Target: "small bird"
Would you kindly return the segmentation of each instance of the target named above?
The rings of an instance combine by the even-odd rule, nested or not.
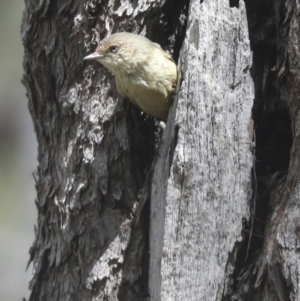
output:
[[[157,44],[142,36],[125,32],[119,32],[111,35],[101,41],[100,42],[95,52],[85,57],[84,60],[97,60],[109,70],[115,77],[117,90],[124,97],[128,99],[145,113],[163,121],[167,120],[169,110],[173,102],[177,79],[177,67],[171,56],[167,53]]]

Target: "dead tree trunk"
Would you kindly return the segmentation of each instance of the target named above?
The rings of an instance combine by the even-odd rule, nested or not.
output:
[[[269,300],[275,301],[300,299],[299,282],[299,231],[300,227],[299,192],[300,177],[298,172],[299,168],[299,110],[300,50],[299,28],[300,20],[300,10],[298,1],[288,1],[278,0],[271,3],[267,1],[247,1],[250,34],[254,56],[252,73],[255,82],[256,98],[253,114],[256,127],[257,144],[256,148],[257,160],[256,168],[257,188],[255,220],[253,226],[254,233],[250,246],[250,258],[237,280],[233,300]]]
[[[232,270],[230,266],[236,259],[237,244],[242,240],[243,221],[249,219],[249,205],[252,191],[251,184],[251,170],[253,162],[253,131],[251,113],[254,96],[253,82],[250,75],[250,69],[252,60],[250,46],[245,5],[242,1],[239,8],[229,6],[229,1],[205,1],[201,2],[194,0],[190,4],[186,37],[180,57],[180,66],[182,74],[178,97],[178,106],[172,110],[164,137],[167,142],[163,144],[163,155],[158,163],[154,174],[151,201],[150,270],[150,294],[153,300],[173,301],[178,300],[220,300],[226,289],[226,281]],[[178,141],[175,150],[170,150],[173,140]]]
[[[30,251],[34,271],[30,300],[95,300],[126,301],[149,300],[153,301],[200,300],[300,300],[298,279],[299,177],[297,173],[299,152],[297,142],[299,123],[298,117],[299,39],[299,5],[296,0],[286,3],[282,0],[213,0],[152,1],[50,0],[25,0],[26,6],[23,18],[22,35],[25,49],[24,64],[24,79],[39,146],[36,178],[38,219],[35,241]],[[94,50],[99,41],[109,34],[118,31],[127,31],[143,34],[172,53],[179,66],[180,74],[176,97],[161,141],[157,141],[155,120],[140,115],[140,111],[117,95],[113,78],[100,64],[82,62],[83,57]],[[149,196],[137,224],[135,214],[138,202]]]

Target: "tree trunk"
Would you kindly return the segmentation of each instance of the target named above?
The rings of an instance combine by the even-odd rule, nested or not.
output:
[[[30,251],[34,267],[34,274],[30,286],[32,291],[30,300],[127,300],[139,300],[147,296],[148,260],[148,218],[147,209],[143,212],[138,224],[133,223],[135,209],[139,200],[139,193],[145,178],[145,172],[151,164],[154,152],[155,125],[153,119],[145,119],[140,112],[116,94],[114,78],[100,64],[83,62],[84,56],[95,49],[100,40],[112,32],[125,30],[145,34],[154,41],[172,50],[177,57],[181,45],[184,22],[184,11],[187,7],[185,0],[175,6],[173,1],[123,2],[113,1],[106,4],[95,1],[33,1],[27,0],[23,18],[22,35],[25,49],[24,66],[25,75],[23,80],[28,92],[29,108],[33,119],[38,142],[38,168],[35,174],[37,191],[38,222],[35,241]]]
[[[233,300],[300,300],[299,283],[299,245],[298,247],[300,225],[299,220],[300,215],[299,204],[299,146],[298,135],[300,122],[299,117],[299,86],[300,72],[299,31],[300,13],[298,1],[277,0],[270,6],[259,1],[248,3],[249,8],[250,34],[254,52],[254,58],[253,77],[256,83],[256,100],[254,108],[254,118],[256,126],[257,145],[256,149],[257,155],[256,173],[257,179],[256,215],[253,229],[258,235],[251,243],[252,256],[238,280]]]
[[[245,5],[241,1],[239,9],[230,7],[228,1],[205,1],[201,3],[195,0],[190,5],[186,38],[180,57],[180,66],[182,73],[182,81],[179,89],[177,110],[172,109],[164,137],[167,143],[163,143],[163,153],[156,167],[153,180],[151,203],[150,268],[150,294],[153,300],[220,300],[226,288],[226,280],[231,271],[228,267],[235,261],[237,245],[242,239],[243,221],[249,218],[249,202],[251,198],[251,171],[253,160],[253,131],[251,113],[254,96],[253,82],[250,75],[251,55]],[[169,148],[175,138],[177,142],[175,152]],[[174,122],[176,126],[179,130],[174,132]],[[159,205],[165,200],[165,205]]]
[[[35,241],[29,253],[34,267],[30,300],[108,300],[112,301],[161,300],[300,300],[298,277],[299,184],[298,167],[299,96],[298,92],[299,64],[299,4],[294,0],[286,3],[282,0],[214,0],[99,1],[59,0],[25,0],[26,6],[23,18],[22,35],[25,49],[23,81],[27,89],[30,109],[39,145],[36,177],[38,219]],[[157,127],[153,118],[147,118],[116,93],[114,79],[100,64],[82,62],[83,57],[93,51],[102,38],[117,31],[128,31],[145,35],[172,53],[180,72],[176,96],[161,142],[157,135]]]

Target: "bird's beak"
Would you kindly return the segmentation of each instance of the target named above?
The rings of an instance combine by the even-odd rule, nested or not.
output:
[[[93,60],[98,59],[102,57],[104,57],[96,52],[93,53],[83,58],[85,59],[82,60]]]

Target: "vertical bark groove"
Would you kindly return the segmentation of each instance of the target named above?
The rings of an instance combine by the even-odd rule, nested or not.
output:
[[[149,282],[151,300],[221,300],[225,279],[225,270],[229,252],[234,250],[236,241],[242,240],[243,219],[248,219],[248,206],[251,196],[252,140],[251,111],[254,95],[253,84],[250,76],[251,56],[245,7],[241,0],[238,8],[230,8],[229,1],[191,1],[186,39],[180,57],[180,67],[182,78],[177,101],[171,111],[169,121],[163,137],[163,145],[153,178],[151,202],[150,263],[150,277]],[[166,172],[165,166],[170,160],[170,143],[175,137],[175,124],[178,128],[178,139],[169,176]]]
[[[234,294],[231,296],[232,300],[294,300],[298,299],[295,289],[299,285],[292,282],[293,272],[297,273],[297,266],[295,256],[284,257],[282,238],[287,235],[287,227],[284,231],[281,227],[292,222],[291,217],[297,214],[295,208],[293,213],[289,212],[291,201],[290,195],[294,189],[289,181],[300,181],[295,176],[293,168],[297,166],[293,161],[293,148],[297,147],[293,139],[292,126],[296,121],[291,105],[295,91],[295,86],[289,85],[287,80],[291,75],[291,65],[288,58],[290,54],[292,45],[297,41],[289,39],[290,34],[293,30],[292,23],[296,18],[297,11],[295,1],[287,2],[278,0],[271,3],[267,1],[246,1],[249,23],[251,46],[253,50],[253,66],[251,71],[255,85],[255,99],[253,112],[256,134],[256,164],[257,196],[255,200],[256,210],[252,213],[254,221],[253,233],[251,237],[250,252],[248,260],[243,264],[238,275]],[[286,266],[286,259],[296,269],[287,273]],[[294,245],[284,239],[290,250]]]

